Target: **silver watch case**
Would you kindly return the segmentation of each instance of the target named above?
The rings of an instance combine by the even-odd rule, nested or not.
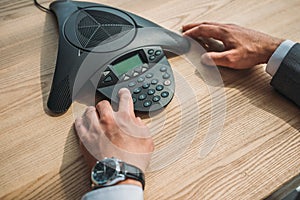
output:
[[[98,160],[96,164],[93,168],[91,172],[91,176],[92,186],[93,188],[109,186],[113,185],[117,183],[126,179],[125,175],[121,173],[121,165],[122,161],[115,158],[104,158],[103,160],[99,161]],[[112,161],[115,165],[115,172],[106,179],[104,179],[100,181],[96,180],[95,177],[96,169],[97,165],[106,165],[107,163],[111,163]]]

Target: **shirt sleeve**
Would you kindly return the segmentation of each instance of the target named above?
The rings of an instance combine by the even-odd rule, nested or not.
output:
[[[294,46],[295,42],[294,42],[290,40],[284,40],[286,41],[282,42],[272,55],[267,64],[266,71],[268,73],[272,76],[274,76],[278,69],[282,61],[292,47]]]
[[[106,187],[94,190],[85,194],[82,198],[82,200],[143,200],[143,192],[142,188],[137,186],[131,185],[118,185],[114,186]]]

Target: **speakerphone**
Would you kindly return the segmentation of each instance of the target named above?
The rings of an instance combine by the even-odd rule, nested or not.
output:
[[[89,80],[94,80],[95,91],[114,102],[118,102],[117,91],[123,87],[127,87],[131,92],[135,110],[148,112],[160,109],[166,106],[171,100],[174,94],[175,88],[174,76],[170,65],[165,54],[167,51],[177,55],[185,53],[189,50],[189,43],[187,39],[152,22],[129,12],[108,6],[89,2],[69,1],[56,1],[50,4],[50,10],[56,15],[59,31],[59,46],[55,71],[47,105],[50,110],[55,113],[63,113],[69,109],[79,90]]]

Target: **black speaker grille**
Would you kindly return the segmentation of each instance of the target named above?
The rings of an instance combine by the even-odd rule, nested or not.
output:
[[[120,38],[130,31],[135,28],[133,24],[122,18],[118,16],[111,13],[106,12],[97,10],[82,10],[79,14],[76,21],[77,27],[76,31],[76,35],[80,44],[84,48],[90,48],[95,47],[99,45],[106,44]]]
[[[69,85],[69,78],[68,76],[66,77],[56,85],[52,85],[51,91],[48,100],[47,105],[50,110],[55,113],[62,113],[66,111],[70,106],[72,102],[71,93]]]

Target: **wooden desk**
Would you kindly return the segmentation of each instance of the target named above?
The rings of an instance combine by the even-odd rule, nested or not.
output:
[[[189,124],[182,124],[182,105],[189,106],[190,99],[180,103],[176,97],[162,114],[146,120],[153,132],[157,150],[174,158],[179,154],[179,158],[170,163],[156,163],[154,170],[148,172],[145,199],[261,199],[273,192],[284,183],[300,173],[300,129],[299,108],[274,91],[269,84],[271,78],[261,66],[249,70],[239,71],[220,69],[221,75],[224,82],[224,92],[226,99],[226,116],[218,140],[208,155],[200,156],[201,149],[205,148],[207,134],[213,120],[211,116],[212,106],[208,87],[196,71],[180,58],[175,58],[170,60],[174,70],[184,77],[193,91],[198,104],[199,114],[189,111],[193,119]],[[74,117],[72,108],[65,114],[59,117],[51,117],[46,112],[46,104],[52,80],[56,58],[58,37],[55,17],[42,12],[35,7],[31,0],[1,0],[0,5],[0,87],[1,101],[0,152],[0,199],[79,199],[89,189],[89,175],[78,147],[78,140],[73,128]],[[159,0],[145,1],[121,0],[117,1],[95,0],[97,2],[114,6],[130,11],[154,21],[169,29],[178,30],[184,24],[192,22],[211,21],[235,23],[283,38],[300,41],[300,0],[280,1],[214,0],[210,1],[198,0]],[[175,137],[194,136],[186,147]],[[177,96],[183,86],[177,81]],[[154,161],[162,158],[163,154],[155,154]],[[179,127],[186,131],[178,133]],[[163,149],[172,144],[174,148]],[[156,130],[156,125],[164,128]],[[221,106],[215,111],[225,109]],[[217,111],[216,119],[221,116]]]

